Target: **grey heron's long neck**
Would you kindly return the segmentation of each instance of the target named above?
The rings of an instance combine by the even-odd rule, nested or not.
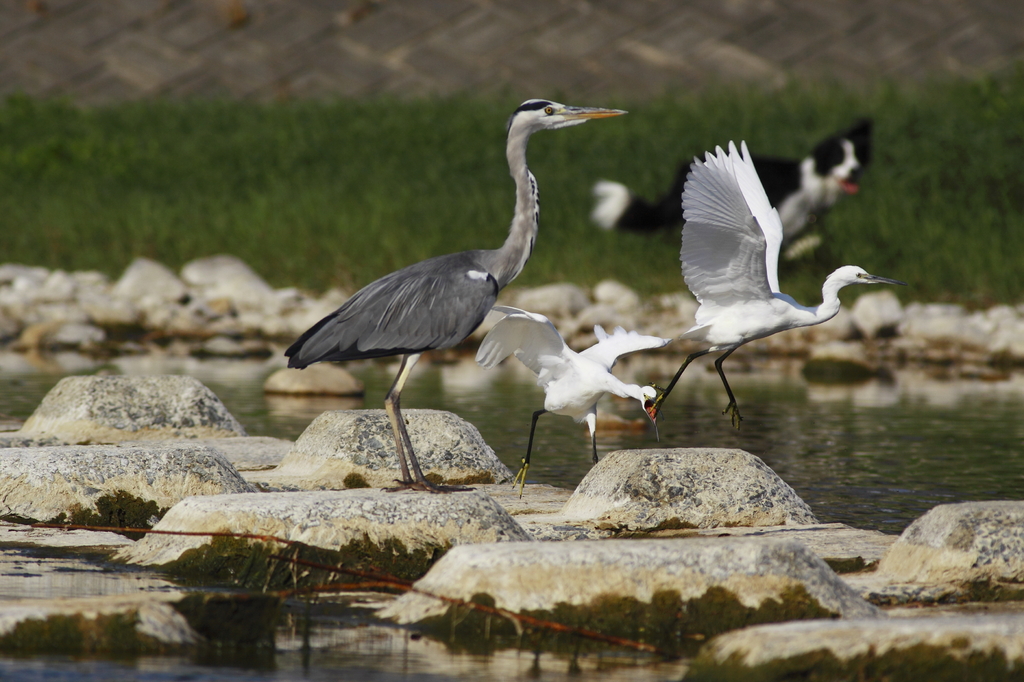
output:
[[[507,156],[510,172],[516,184],[516,200],[514,214],[507,239],[502,247],[495,252],[496,260],[493,272],[499,287],[503,288],[520,274],[532,252],[539,225],[539,199],[536,181],[526,164],[526,148],[531,131],[523,129],[512,129],[509,134],[507,144]]]

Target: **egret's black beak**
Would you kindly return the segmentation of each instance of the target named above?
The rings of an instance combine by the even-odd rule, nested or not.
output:
[[[644,402],[644,410],[654,425],[656,436],[656,440],[660,443],[660,436],[657,424],[658,410],[656,406],[656,399],[646,399]],[[655,386],[656,390],[661,390]]]
[[[865,274],[860,276],[861,280],[871,283],[881,283],[897,285],[908,286],[907,283],[897,280],[873,275]]]

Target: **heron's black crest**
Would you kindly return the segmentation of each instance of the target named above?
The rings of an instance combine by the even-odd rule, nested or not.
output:
[[[508,119],[506,129],[506,134],[510,129],[513,121],[520,112],[529,111],[534,111],[542,109],[548,106],[552,106],[553,103],[547,100],[539,99],[531,99],[521,104]]]

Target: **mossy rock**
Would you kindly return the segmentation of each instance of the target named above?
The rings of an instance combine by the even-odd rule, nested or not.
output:
[[[378,545],[365,536],[361,540],[352,542],[338,550],[331,550],[298,543],[287,545],[227,537],[213,537],[211,542],[185,552],[177,559],[161,566],[169,575],[187,584],[201,585],[218,584],[257,590],[275,590],[305,588],[335,582],[341,577],[347,582],[359,582],[360,578],[337,571],[329,571],[273,558],[275,555],[323,565],[386,574],[408,580],[419,579],[447,551],[448,547],[409,551],[401,541],[390,539]]]
[[[587,606],[576,606],[560,603],[550,610],[527,610],[524,615],[602,634],[647,643],[670,655],[693,655],[705,639],[719,633],[756,624],[815,618],[836,618],[836,614],[823,607],[801,586],[790,587],[781,594],[782,600],[766,599],[758,608],[746,607],[732,591],[713,585],[700,597],[684,601],[677,591],[661,591],[654,594],[649,604],[630,597],[604,597]],[[521,633],[510,620],[452,604],[442,615],[425,619],[418,625],[426,633],[456,650],[474,653],[485,653],[504,648],[515,647],[565,654],[605,650],[610,646],[606,643],[524,625]],[[486,594],[477,594],[470,601],[494,607],[494,598]]]
[[[274,632],[279,619],[282,601],[277,596],[264,594],[239,594],[195,593],[171,605],[185,617],[191,627],[209,643],[219,647],[249,647],[274,648]]]
[[[701,656],[697,657],[686,676],[687,682],[855,682],[893,682],[901,680],[918,680],[930,682],[962,682],[972,680],[991,682],[1024,682],[1024,667],[1017,661],[1011,666],[1002,651],[965,653],[962,657],[954,655],[942,647],[918,645],[910,647],[890,650],[879,656],[872,652],[843,661],[827,650],[819,650],[790,658],[749,667],[734,657],[720,664]]]
[[[177,648],[138,632],[136,613],[128,612],[86,618],[80,614],[70,615],[52,615],[42,619],[27,619],[19,623],[0,638],[0,651],[22,654],[54,654],[77,655],[102,654],[123,656],[150,653],[166,653]]]

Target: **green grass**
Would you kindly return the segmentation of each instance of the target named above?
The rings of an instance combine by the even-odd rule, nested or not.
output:
[[[321,290],[332,285],[359,286],[387,272],[433,255],[470,248],[497,248],[507,233],[515,194],[504,157],[504,122],[518,101],[464,97],[407,101],[383,99],[261,104],[230,102],[145,102],[82,110],[65,103],[14,97],[0,105],[0,262],[19,262],[69,270],[97,269],[116,277],[135,256],[151,257],[175,268],[196,257],[231,252],[248,262],[274,285]],[[733,139],[745,139],[755,153],[803,157],[816,141],[866,114],[876,119],[876,156],[857,197],[843,200],[818,227],[826,241],[810,261],[783,265],[782,287],[808,303],[816,302],[823,277],[837,266],[854,262],[877,274],[903,279],[913,286],[899,292],[906,300],[955,300],[976,304],[1022,299],[1024,264],[1024,69],[999,79],[936,82],[913,86],[881,85],[864,92],[798,84],[776,93],[727,89],[699,94],[678,93],[646,102],[580,101],[572,104],[626,107],[631,115],[534,136],[528,157],[542,194],[541,230],[533,258],[516,284],[529,285],[566,280],[588,285],[612,276],[645,293],[680,290],[677,232],[653,237],[600,232],[588,222],[591,184],[599,178],[620,180],[647,197],[663,192],[680,160]]]

